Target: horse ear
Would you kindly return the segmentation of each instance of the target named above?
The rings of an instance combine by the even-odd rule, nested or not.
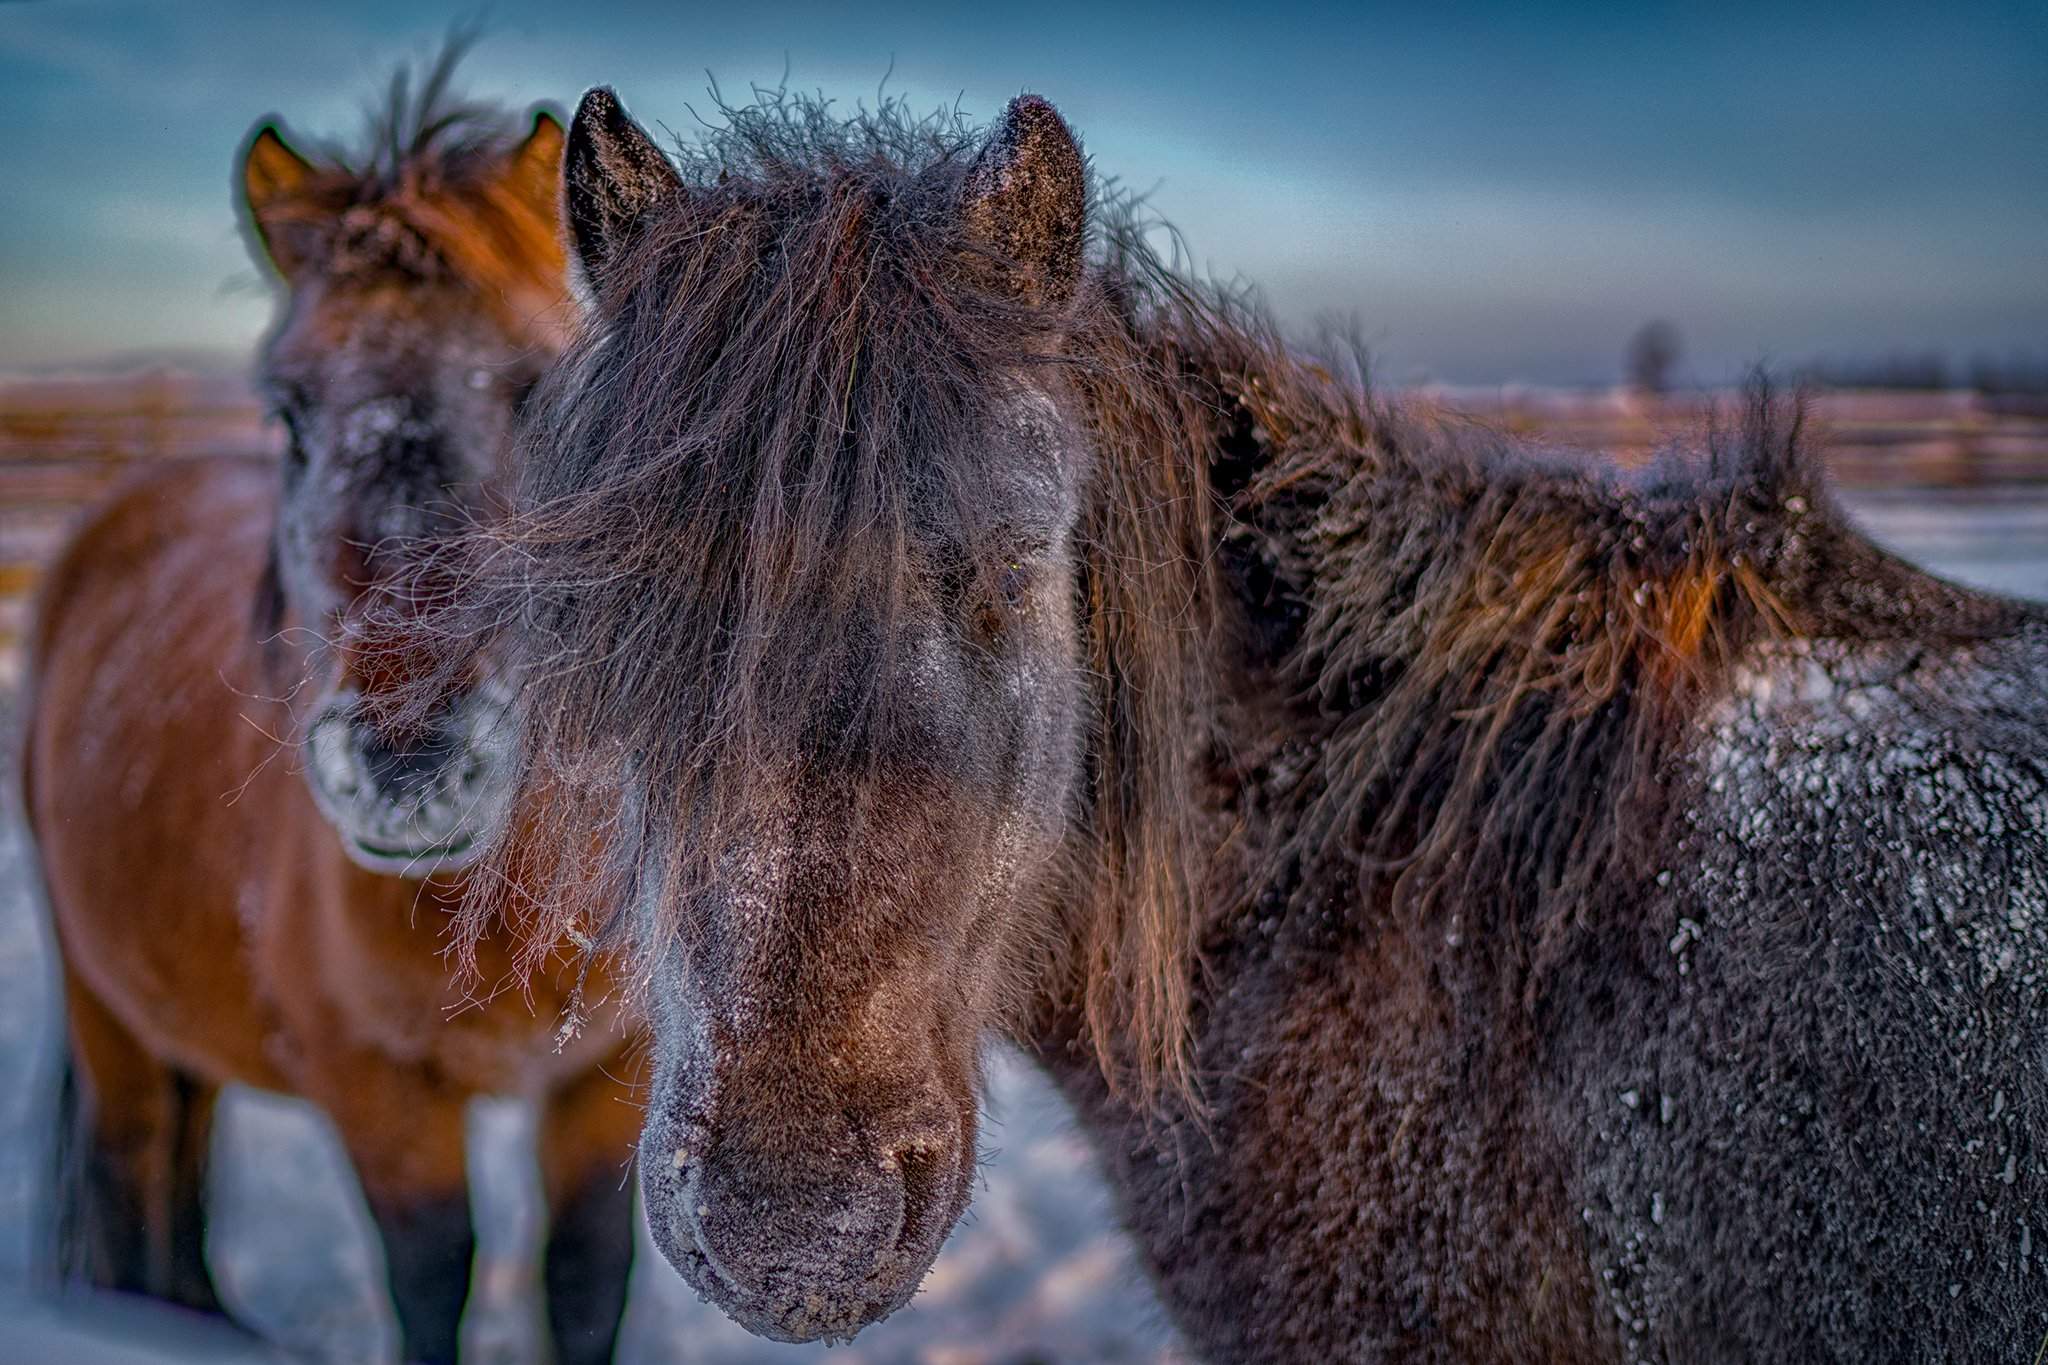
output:
[[[655,142],[628,116],[610,89],[600,86],[589,91],[580,102],[569,131],[563,171],[564,213],[577,266],[587,291],[593,292],[646,211],[684,190],[681,179]]]
[[[565,134],[562,124],[551,110],[543,107],[534,111],[531,131],[509,155],[506,171],[507,181],[520,196],[552,218],[559,211]]]
[[[264,251],[281,275],[289,279],[305,264],[309,254],[306,223],[292,211],[315,177],[315,167],[285,142],[273,120],[261,123],[246,147],[240,163],[240,192],[248,220]]]
[[[967,174],[962,193],[962,224],[970,242],[993,257],[1001,290],[1029,306],[1058,310],[1078,294],[1083,274],[1086,234],[1086,166],[1079,144],[1055,108],[1041,97],[1026,94],[1012,101]]]

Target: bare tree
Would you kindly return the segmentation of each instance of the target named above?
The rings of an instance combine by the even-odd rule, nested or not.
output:
[[[1627,348],[1626,365],[1630,383],[1639,390],[1660,395],[1669,388],[1672,372],[1682,352],[1681,338],[1675,325],[1659,318],[1644,324],[1632,337]]]

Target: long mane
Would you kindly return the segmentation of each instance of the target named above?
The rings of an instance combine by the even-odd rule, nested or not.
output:
[[[1833,497],[1804,399],[1754,374],[1736,404],[1703,408],[1698,432],[1632,472],[1592,453],[1546,450],[1466,419],[1387,401],[1371,389],[1362,356],[1344,344],[1301,350],[1251,300],[1179,276],[1114,219],[1101,280],[1148,363],[1112,365],[1118,395],[1093,411],[1106,451],[1177,470],[1215,508],[1190,587],[1220,595],[1189,616],[1204,621],[1208,711],[1140,718],[1109,731],[1208,778],[1220,825],[1206,832],[1221,856],[1190,865],[1203,931],[1284,912],[1364,929],[1398,920],[1446,949],[1446,984],[1477,982],[1519,1018],[1588,935],[1613,930],[1661,872],[1651,861],[1688,796],[1681,767],[1710,709],[1761,650],[1827,652],[1875,643],[1965,643],[2009,632],[2038,609],[1960,589],[1906,565],[1858,532]],[[1116,424],[1117,413],[1172,414],[1178,430],[1141,436]],[[1169,694],[1186,706],[1200,688]]]
[[[1247,880],[1266,901],[1338,921],[1418,920],[1456,965],[1516,1006],[1529,1004],[1586,931],[1611,930],[1661,872],[1651,861],[1689,794],[1677,763],[1699,737],[1704,716],[1758,649],[1816,650],[1880,641],[1974,640],[2011,629],[2028,609],[1950,586],[1904,565],[1854,529],[1832,497],[1803,401],[1753,377],[1736,412],[1708,411],[1699,441],[1669,447],[1646,469],[1626,472],[1594,456],[1537,450],[1472,422],[1399,411],[1321,365],[1290,363],[1270,348],[1221,383],[1244,422],[1232,506],[1223,552],[1228,574],[1260,608],[1246,664],[1271,707],[1251,725],[1231,783],[1263,837]]]
[[[762,795],[769,742],[824,714],[845,714],[852,761],[873,761],[889,743],[867,703],[896,667],[888,621],[947,546],[930,543],[928,527],[949,526],[971,547],[1001,474],[976,447],[1013,375],[1035,371],[1075,392],[1103,443],[1079,534],[1091,692],[1090,789],[1075,850],[1079,955],[1067,964],[1106,1066],[1148,1087],[1184,1079],[1195,811],[1181,783],[1199,745],[1184,721],[1199,713],[1208,504],[1190,435],[1202,403],[1168,379],[1144,338],[1139,315],[1166,302],[1137,272],[1106,263],[1055,348],[1044,341],[1054,323],[989,296],[953,226],[956,189],[978,144],[957,118],[911,116],[897,103],[841,120],[816,101],[778,96],[729,114],[728,126],[678,154],[689,194],[647,226],[605,285],[600,313],[539,395],[519,514],[484,537],[459,593],[465,643],[498,633],[521,663],[528,791],[563,827],[605,830],[597,851],[542,874],[504,863],[506,898],[474,903],[461,922],[470,943],[499,912],[520,919],[536,956],[563,942],[619,943],[629,927],[622,909],[654,895],[670,906],[716,872]],[[850,620],[878,621],[877,640],[846,632]]]

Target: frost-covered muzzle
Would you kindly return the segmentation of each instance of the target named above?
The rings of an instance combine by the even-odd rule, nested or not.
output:
[[[661,1253],[696,1291],[747,1330],[774,1340],[842,1342],[905,1305],[920,1284],[970,1197],[975,1153],[975,1109],[971,1094],[963,1106],[934,1091],[878,1111],[817,1083],[812,1121],[799,1132],[768,1134],[745,1122],[724,1122],[669,1069],[660,1069],[643,1139],[640,1177],[650,1230]]]
[[[513,730],[508,698],[503,687],[487,683],[450,703],[432,723],[400,736],[377,726],[362,695],[352,689],[338,691],[323,703],[308,727],[304,747],[307,780],[319,809],[338,832],[351,859],[372,872],[420,877],[464,867],[476,859],[504,816],[511,793]]]
[[[885,984],[851,1009],[831,1009],[748,991],[701,956],[692,971],[684,951],[671,951],[651,975],[647,1005],[653,1054],[639,1172],[649,1230],[664,1257],[700,1295],[750,1332],[782,1342],[844,1341],[903,1306],[915,1292],[972,1195],[978,1114],[972,1032],[954,1035],[910,1002],[932,995],[928,982]]]

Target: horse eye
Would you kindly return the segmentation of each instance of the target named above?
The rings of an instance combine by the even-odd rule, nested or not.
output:
[[[287,470],[295,472],[303,468],[307,461],[297,417],[294,411],[288,408],[280,408],[274,413],[286,430],[286,440],[284,452],[284,459]]]
[[[1020,562],[1012,561],[1005,565],[997,577],[997,590],[1007,605],[1011,607],[1020,606],[1031,587],[1032,577],[1029,569]]]
[[[1000,637],[1014,621],[1031,587],[1031,571],[1020,562],[1007,562],[993,577],[992,590],[981,600],[977,614],[981,632],[988,637]]]

